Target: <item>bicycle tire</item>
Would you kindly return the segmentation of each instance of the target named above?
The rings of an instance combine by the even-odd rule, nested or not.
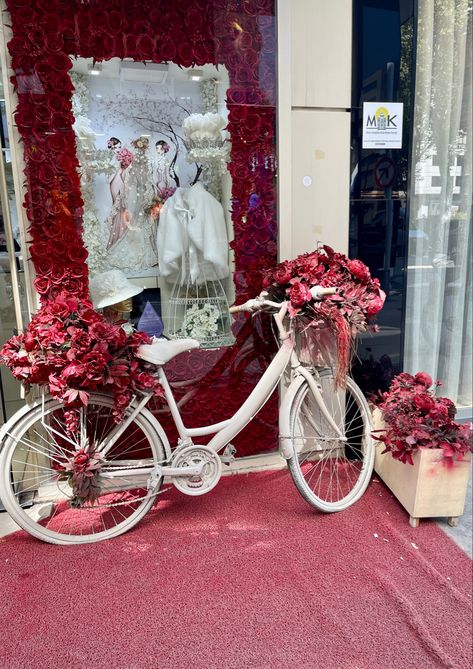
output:
[[[296,487],[304,499],[312,506],[326,513],[338,512],[344,510],[359,500],[368,486],[374,465],[375,449],[371,434],[371,416],[368,405],[361,391],[351,378],[347,378],[345,388],[335,389],[332,369],[325,369],[318,372],[323,399],[332,417],[347,441],[342,442],[321,412],[308,383],[304,381],[296,393],[290,408],[290,435],[295,454],[288,460],[288,467]]]
[[[58,473],[84,439],[102,441],[115,426],[113,419],[113,401],[111,397],[99,394],[91,394],[88,405],[81,413],[78,429],[69,439],[65,431],[64,404],[52,398],[45,399],[44,407],[39,403],[26,412],[21,411],[17,422],[11,424],[5,437],[0,457],[0,497],[6,509],[17,524],[36,538],[53,544],[68,545],[91,543],[115,537],[131,529],[147,512],[153,504],[162,481],[152,491],[148,491],[145,481],[146,473],[135,489],[136,478],[129,479],[119,474],[119,479],[103,480],[98,498],[94,503],[86,502],[79,509],[72,506],[72,487],[67,481],[59,479]],[[162,441],[144,410],[138,414],[106,456],[102,472],[116,475],[119,467],[142,466],[146,472],[151,466],[165,461],[165,450]]]

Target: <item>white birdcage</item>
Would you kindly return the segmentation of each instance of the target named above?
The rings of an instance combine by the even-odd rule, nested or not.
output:
[[[221,281],[215,277],[215,272],[210,264],[204,263],[199,264],[199,281],[191,282],[188,262],[183,264],[183,270],[174,284],[168,303],[168,314],[165,320],[165,333],[170,339],[187,338],[197,339],[200,343],[202,348],[216,348],[224,346],[231,346],[235,341],[231,328],[231,317],[227,298]]]

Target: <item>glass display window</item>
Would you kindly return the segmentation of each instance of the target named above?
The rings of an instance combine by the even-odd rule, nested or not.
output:
[[[166,308],[181,298],[180,289],[190,283],[189,299],[200,300],[195,288],[204,284],[208,303],[214,306],[207,320],[209,331],[222,322],[219,305],[252,297],[260,291],[264,269],[277,261],[276,182],[276,21],[274,0],[219,0],[146,1],[125,8],[118,0],[97,3],[62,0],[7,0],[6,28],[15,95],[15,125],[24,150],[25,210],[30,255],[37,276],[33,284],[43,303],[63,291],[88,299],[90,280],[114,271],[145,291],[132,298],[130,316],[139,322],[151,305],[169,335],[194,334],[196,318],[171,311],[166,324]],[[274,353],[275,344],[266,324],[254,328],[244,316],[226,324],[228,339],[215,342],[211,350],[186,353],[167,367],[181,395],[184,418],[189,425],[226,419],[249,392]],[[238,438],[241,453],[273,449],[276,443],[277,401],[274,397],[253,427]],[[218,393],[219,407],[211,400]]]

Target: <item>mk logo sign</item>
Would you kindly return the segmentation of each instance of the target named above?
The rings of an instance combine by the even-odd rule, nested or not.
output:
[[[363,118],[362,147],[379,149],[383,148],[398,149],[402,147],[403,104],[389,101],[387,102],[363,102]]]
[[[385,115],[382,113],[377,116],[376,115],[370,116],[368,114],[366,125],[367,128],[375,128],[380,129],[393,128],[397,128],[395,121],[397,114],[393,115]]]

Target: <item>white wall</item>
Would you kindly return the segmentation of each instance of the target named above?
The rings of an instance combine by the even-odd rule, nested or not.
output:
[[[350,130],[352,19],[352,0],[280,0],[278,4],[279,36],[279,82],[280,98],[279,121],[280,197],[280,259],[287,258],[314,249],[319,241],[329,244],[339,251],[346,252],[348,247]]]

